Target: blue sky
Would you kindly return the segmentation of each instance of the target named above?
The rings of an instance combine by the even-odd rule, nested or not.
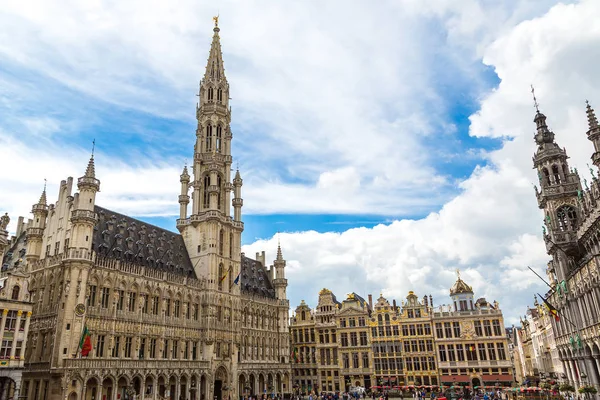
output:
[[[411,0],[374,3],[306,2],[286,7],[274,2],[258,1],[223,1],[220,7],[221,40],[226,71],[231,88],[233,155],[244,177],[244,246],[249,254],[262,249],[274,258],[278,231],[289,264],[291,304],[295,306],[303,295],[313,306],[320,286],[330,286],[341,294],[354,291],[353,285],[401,299],[411,289],[445,299],[457,267],[482,296],[508,303],[512,310],[523,309],[541,287],[525,267],[530,264],[543,273],[546,256],[539,236],[541,221],[530,186],[536,179],[531,167],[533,117],[529,85],[534,83],[560,143],[568,146],[574,166],[586,165],[590,151],[584,137],[566,133],[584,129],[585,121],[579,114],[581,97],[593,100],[598,83],[585,58],[560,56],[568,51],[594,58],[595,32],[586,29],[568,30],[569,22],[594,13],[594,1],[568,2],[518,0],[501,2],[467,0],[427,3]],[[103,185],[97,203],[174,231],[181,168],[191,159],[195,134],[195,96],[206,62],[212,34],[213,7],[186,0],[174,7],[160,2],[126,2],[91,5],[62,0],[54,4],[23,5],[9,0],[0,7],[0,37],[11,37],[0,45],[0,157],[6,166],[0,174],[0,211],[26,216],[47,177],[50,196],[53,200],[60,180],[83,173],[92,142],[96,138],[97,173]],[[508,296],[496,283],[508,285],[518,280],[521,297]],[[508,318],[516,321],[516,310]]]

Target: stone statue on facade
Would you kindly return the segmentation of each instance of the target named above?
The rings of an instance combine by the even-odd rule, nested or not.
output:
[[[1,217],[0,218],[0,230],[6,230],[8,225],[10,222],[10,218],[8,215],[8,213],[5,213],[5,215]]]

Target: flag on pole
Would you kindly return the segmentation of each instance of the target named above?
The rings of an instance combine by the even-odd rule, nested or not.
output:
[[[241,273],[238,273],[238,275],[235,279],[233,283],[236,285],[239,284],[240,276]]]
[[[542,296],[538,294],[543,301],[547,308],[549,312],[554,318],[557,323],[560,319],[557,309],[552,305]]]
[[[89,356],[88,355],[92,349],[91,337],[89,331],[86,324],[85,324],[82,334],[79,345],[79,349],[81,350],[81,356],[85,357]]]
[[[294,348],[291,354],[291,357],[294,362],[297,363],[299,362],[298,351],[297,347],[294,347]]]
[[[230,267],[220,279],[220,283],[222,283],[227,276],[231,268]]]

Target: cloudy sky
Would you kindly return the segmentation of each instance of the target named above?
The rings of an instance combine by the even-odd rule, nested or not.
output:
[[[446,303],[457,268],[479,296],[498,300],[511,325],[532,301],[533,292],[544,292],[544,286],[527,268],[528,264],[542,274],[547,260],[541,239],[542,218],[531,186],[538,180],[532,166],[534,118],[531,84],[559,144],[566,147],[572,164],[586,176],[593,148],[586,138],[585,99],[600,108],[600,33],[598,1],[494,0],[319,1],[283,2],[260,0],[199,2],[195,1],[16,1],[10,0],[0,3],[0,210],[13,216],[28,215],[47,178],[50,201],[55,201],[60,180],[82,175],[95,137],[97,174],[103,185],[96,203],[174,230],[181,168],[192,156],[195,133],[195,95],[204,69],[212,35],[212,16],[219,13],[226,74],[231,86],[235,162],[239,162],[244,182],[244,251],[249,254],[265,249],[268,259],[274,259],[278,232],[288,265],[289,295],[293,308],[303,299],[314,306],[320,289],[327,286],[340,297],[351,291],[403,299],[409,290],[432,295],[436,304]]]

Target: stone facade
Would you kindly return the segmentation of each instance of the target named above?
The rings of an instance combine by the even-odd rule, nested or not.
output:
[[[554,317],[551,315],[546,307],[541,306],[536,298],[534,304],[535,308],[528,308],[525,319],[521,318],[521,326],[519,333],[516,337],[518,341],[517,346],[518,351],[515,363],[520,364],[522,373],[521,382],[529,381],[532,384],[536,384],[544,380],[559,380],[564,373],[554,337],[551,321]]]
[[[26,223],[24,261],[27,274],[31,274],[28,288],[33,306],[21,395],[28,399],[73,399],[102,400],[158,398],[205,400],[231,398],[253,393],[285,393],[291,391],[289,353],[289,303],[286,297],[285,261],[279,248],[273,265],[267,268],[264,252],[252,260],[241,253],[241,236],[244,226],[241,217],[243,181],[238,170],[232,180],[230,174],[232,164],[229,96],[229,85],[225,77],[218,28],[215,22],[214,34],[204,77],[201,81],[196,116],[198,121],[191,177],[186,167],[180,177],[180,213],[177,223],[179,235],[96,205],[96,194],[101,190],[92,155],[84,175],[75,182],[71,177],[61,182],[57,202],[48,205],[45,190],[32,210],[33,218]],[[91,335],[92,351],[82,358],[80,342],[85,327]]]
[[[9,221],[8,216],[0,217],[0,260],[5,260],[2,265],[2,271],[0,275],[0,307],[2,311],[0,323],[0,398],[4,399],[13,398],[18,398],[21,386],[28,332],[30,325],[32,310],[32,304],[29,297],[28,286],[29,275],[24,271],[24,264],[21,257],[25,235],[21,231],[9,241],[6,227]],[[23,222],[19,220],[19,226],[23,227]]]
[[[367,323],[370,318],[370,308],[366,301],[356,293],[350,293],[347,297],[341,304],[339,311],[336,317],[336,324],[338,328],[340,359],[341,364],[340,377],[341,389],[345,391],[349,391],[351,387],[370,387],[373,362],[371,355],[371,344],[369,339],[370,331],[369,327]]]
[[[591,181],[583,180],[583,188],[578,170],[569,167],[566,149],[559,147],[555,140],[555,135],[548,127],[545,116],[538,109],[534,118],[536,133],[534,137],[537,148],[533,158],[533,165],[538,174],[540,188],[534,187],[539,208],[544,211],[543,237],[551,260],[546,271],[552,288],[544,297],[558,310],[559,321],[552,319],[551,323],[563,371],[561,378],[577,387],[584,385],[600,386],[600,278],[599,260],[600,242],[600,183],[593,168],[590,168]],[[600,167],[600,128],[594,111],[588,103],[587,108],[588,127],[587,138],[593,143],[594,149],[591,159],[596,168]]]
[[[353,387],[364,387],[412,385],[437,385],[439,381],[431,320],[432,316],[431,298],[420,301],[414,293],[410,292],[401,308],[397,306],[395,300],[391,304],[381,295],[374,305],[370,294],[368,302],[356,293],[351,293],[340,303],[329,289],[323,289],[320,293],[317,307],[312,311],[304,301],[296,308],[290,324],[292,348],[297,349],[299,356],[293,361],[293,380],[299,391],[348,391]]]
[[[493,385],[510,386],[514,380],[507,337],[505,331],[503,316],[497,302],[490,304],[483,298],[474,301],[474,294],[472,288],[459,277],[450,291],[451,304],[437,307],[433,312],[432,321],[435,331],[435,337],[438,354],[440,376],[442,384],[449,385],[456,383],[465,383],[472,386]]]

